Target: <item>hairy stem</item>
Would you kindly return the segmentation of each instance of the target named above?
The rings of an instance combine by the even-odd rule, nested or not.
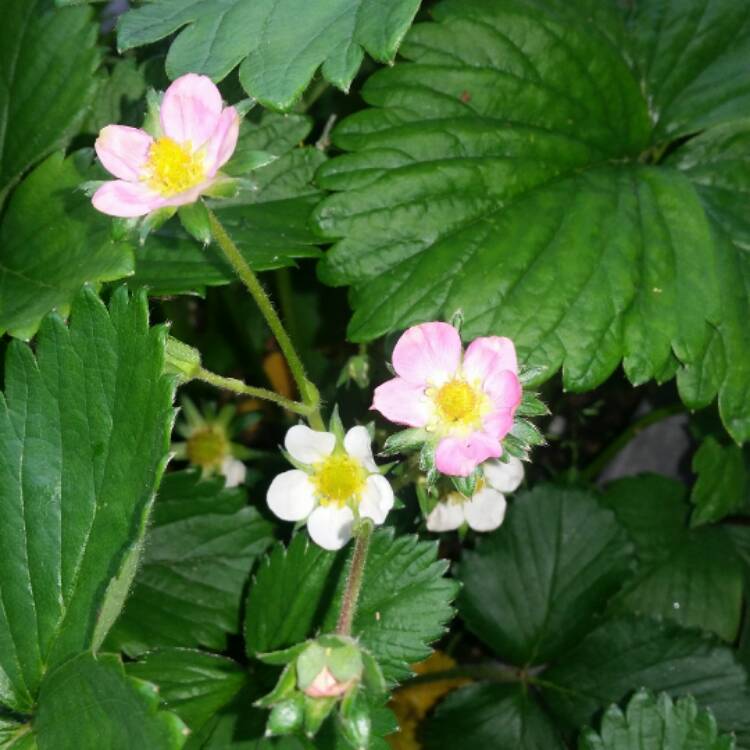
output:
[[[227,259],[253,298],[277,341],[282,352],[285,357],[303,402],[310,409],[306,415],[313,429],[324,430],[325,426],[320,415],[320,400],[317,388],[308,380],[301,360],[268,295],[255,274],[213,211],[207,208],[212,234]]]
[[[372,521],[364,518],[360,523],[356,538],[355,546],[340,610],[336,631],[339,635],[350,636],[353,622],[355,616],[371,539],[374,527]]]

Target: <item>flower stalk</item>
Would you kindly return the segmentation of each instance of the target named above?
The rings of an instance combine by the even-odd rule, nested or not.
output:
[[[320,414],[320,398],[317,388],[307,378],[302,362],[268,295],[255,274],[213,211],[208,207],[208,216],[212,234],[228,261],[253,298],[277,341],[286,359],[304,404],[309,410],[306,416],[311,426],[317,430],[325,430],[325,425]],[[297,413],[303,413],[296,409],[291,409]]]
[[[350,637],[353,622],[356,612],[364,574],[371,539],[373,531],[373,523],[368,519],[362,519],[357,532],[355,546],[349,571],[336,629],[337,634]]]

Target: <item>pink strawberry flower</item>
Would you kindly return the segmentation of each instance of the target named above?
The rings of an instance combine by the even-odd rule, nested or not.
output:
[[[219,169],[231,158],[236,146],[241,118],[234,107],[224,107],[219,90],[208,77],[187,73],[173,82],[165,92],[159,114],[159,134],[155,138],[144,130],[120,125],[109,125],[102,129],[95,143],[95,150],[103,166],[118,179],[106,182],[97,189],[92,198],[94,208],[109,215],[128,218],[144,216],[158,209],[193,203],[220,178]]]
[[[464,352],[458,331],[447,323],[431,322],[409,328],[399,339],[394,350],[392,360],[397,377],[382,384],[375,391],[372,407],[393,422],[415,428],[424,428],[436,441],[435,457],[437,469],[444,474],[455,476],[468,476],[485,460],[499,457],[503,451],[501,442],[512,428],[515,412],[521,401],[522,389],[519,381],[515,346],[509,338],[495,336],[476,338]]]

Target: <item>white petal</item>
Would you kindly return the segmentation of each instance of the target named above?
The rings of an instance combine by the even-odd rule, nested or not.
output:
[[[313,541],[323,548],[331,551],[340,549],[351,539],[354,520],[354,514],[348,506],[341,507],[331,505],[327,506],[318,506],[310,515],[307,522],[308,531]]]
[[[470,527],[476,531],[485,532],[491,531],[499,527],[504,520],[507,504],[503,494],[493,489],[485,488],[473,496],[464,506],[465,517]]]
[[[464,508],[464,504],[444,501],[438,503],[428,517],[426,523],[428,530],[435,532],[451,531],[460,527],[465,522]]]
[[[223,462],[221,468],[221,473],[225,478],[225,486],[229,488],[239,486],[244,482],[246,475],[246,468],[243,462],[229,455]]]
[[[304,425],[295,425],[288,430],[285,437],[285,448],[294,459],[305,464],[312,464],[322,460],[333,452],[335,445],[335,436],[331,433],[319,431],[315,431]]]
[[[268,490],[267,497],[267,503],[272,512],[281,519],[287,521],[297,521],[306,518],[311,512],[315,504],[315,494],[313,486],[305,472],[295,469],[277,475],[273,480]]]
[[[371,445],[371,439],[367,429],[363,426],[356,426],[348,430],[344,438],[344,447],[347,453],[354,458],[358,459],[369,471],[373,472],[377,471],[377,466],[374,460]]]
[[[493,488],[504,493],[510,493],[517,489],[523,480],[525,472],[523,462],[519,459],[515,457],[510,457],[507,463],[497,460],[489,460],[482,464],[483,472],[488,484]]]
[[[394,503],[394,495],[390,484],[386,478],[379,474],[372,474],[367,478],[359,507],[359,516],[372,519],[375,524],[379,525],[384,522]]]

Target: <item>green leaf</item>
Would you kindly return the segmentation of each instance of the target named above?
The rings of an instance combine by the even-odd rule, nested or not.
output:
[[[175,713],[194,731],[200,729],[207,721],[232,700],[247,682],[247,675],[240,665],[228,658],[201,651],[178,648],[168,648],[146,653],[140,661],[126,664],[126,672],[131,676],[157,685],[161,704]]]
[[[655,475],[621,480],[609,486],[601,502],[614,511],[635,542],[639,565],[635,576],[627,582],[613,604],[614,609],[669,618],[687,626],[695,626],[715,632],[727,641],[734,641],[739,628],[742,609],[742,564],[723,528],[707,528],[691,531],[687,529],[686,522],[689,511],[686,488],[681,483]]]
[[[502,658],[518,665],[537,664],[547,661],[577,641],[591,626],[594,618],[620,586],[629,569],[630,549],[626,536],[612,513],[599,507],[595,499],[586,493],[547,486],[520,495],[511,506],[503,526],[481,541],[475,552],[466,551],[458,569],[458,578],[464,585],[458,601],[459,610],[468,627]]]
[[[318,240],[308,224],[310,213],[319,200],[319,191],[312,183],[314,171],[325,161],[325,155],[317,149],[309,147],[294,148],[308,134],[312,126],[310,118],[299,115],[280,116],[266,112],[258,122],[244,121],[235,156],[241,162],[249,152],[265,151],[279,158],[249,174],[250,187],[242,191],[236,199],[218,202],[212,206],[252,268],[258,272],[295,265],[295,258],[319,258]],[[149,237],[138,253],[136,272],[129,282],[133,287],[147,286],[154,295],[204,291],[206,286],[226,284],[236,280],[236,275],[215,246],[203,248],[174,221]]]
[[[750,51],[750,7],[732,0],[651,0],[631,5],[627,20],[629,41],[636,67],[648,96],[650,112],[655,123],[654,139],[670,139],[699,131],[711,126],[745,116],[750,105],[750,82],[743,73]]]
[[[362,92],[371,108],[345,119],[333,133],[333,142],[347,152],[319,169],[319,185],[337,192],[322,202],[313,216],[322,235],[335,242],[320,265],[320,278],[332,285],[352,285],[350,339],[362,342],[418,322],[450,316],[455,309],[463,310],[465,337],[500,333],[514,338],[524,365],[546,367],[545,378],[562,369],[564,385],[571,390],[588,390],[603,382],[622,363],[631,382],[662,381],[693,367],[718,369],[711,349],[716,333],[732,355],[726,356],[722,415],[737,440],[750,435],[750,393],[747,368],[747,319],[750,312],[745,258],[724,259],[693,183],[668,166],[650,166],[665,150],[647,103],[653,94],[639,81],[639,60],[626,52],[628,31],[615,13],[592,12],[590,2],[540,4],[529,0],[450,0],[434,7],[436,22],[414,26],[402,49],[407,61],[371,76]],[[687,41],[686,71],[703,84],[721,68],[727,80],[710,121],[733,116],[745,105],[743,67],[731,72],[696,51],[704,37]],[[666,86],[656,74],[648,78],[665,91],[678,81],[684,88],[679,118],[693,107],[707,112],[713,86],[699,92],[679,73]],[[691,19],[709,4],[712,18],[726,3],[689,0],[674,4],[674,13]],[[657,127],[669,129],[671,121],[665,103]],[[719,50],[713,29],[706,35]]]
[[[599,734],[589,729],[584,732],[579,742],[578,750],[735,750],[734,738],[729,735],[719,736],[716,723],[710,711],[700,709],[691,695],[674,702],[665,692],[656,697],[646,690],[640,690],[629,700],[625,714],[615,704],[604,713]]]
[[[746,503],[748,485],[748,478],[741,449],[734,445],[724,446],[718,443],[713,437],[708,436],[693,457],[692,469],[698,476],[691,493],[691,502],[696,506],[691,517],[691,526],[697,526],[718,521],[738,510]]]
[[[456,592],[456,584],[444,577],[448,563],[437,559],[437,544],[419,541],[415,536],[394,537],[393,530],[379,530],[372,538],[352,633],[375,657],[387,680],[398,681],[412,674],[408,665],[426,658],[430,652],[428,644],[440,637],[453,612],[450,604]],[[245,626],[246,644],[250,655],[290,646],[312,635],[316,628],[329,633],[335,628],[346,577],[346,562],[351,553],[351,547],[336,554],[327,552],[308,542],[305,534],[297,534],[286,551],[280,544],[261,565],[249,593]]]
[[[427,722],[424,732],[424,745],[427,750],[446,750],[460,746],[480,748],[512,748],[516,750],[564,750],[565,746],[552,720],[540,706],[533,694],[517,686],[487,683],[481,683],[459,689],[451,694],[439,704],[432,718]]]
[[[66,314],[73,298],[86,282],[110,281],[132,274],[134,261],[131,247],[112,238],[110,220],[93,209],[90,200],[78,187],[88,178],[91,154],[85,150],[64,159],[62,152],[52,155],[32,172],[18,187],[13,194],[0,227],[0,331],[7,330],[22,337],[32,336],[44,315],[54,309]]]
[[[649,619],[631,617],[608,621],[591,633],[575,648],[568,652],[560,662],[544,673],[545,701],[562,723],[575,727],[590,721],[601,706],[622,701],[634,688],[644,687],[654,691],[666,691],[673,697],[692,695],[699,704],[711,710],[721,730],[735,732],[742,748],[750,742],[750,693],[745,670],[739,665],[731,649],[702,633]]]
[[[168,456],[169,437],[173,416],[173,381],[163,375],[165,329],[149,329],[147,304],[143,294],[131,300],[122,288],[114,294],[108,311],[91,290],[84,290],[74,302],[69,327],[53,314],[42,323],[34,353],[24,344],[12,341],[7,352],[4,395],[0,395],[0,516],[0,603],[0,701],[18,711],[28,711],[34,703],[43,674],[80,651],[97,648],[114,613],[120,609],[142,540],[153,496]]]
[[[160,0],[123,15],[118,26],[118,45],[122,50],[155,42],[186,26],[172,43],[166,61],[167,73],[172,79],[189,72],[204,73],[219,81],[240,63],[239,80],[250,95],[271,108],[287,109],[294,103],[319,68],[327,81],[346,91],[359,68],[365,51],[381,62],[391,62],[419,6],[419,0],[328,0],[324,3],[310,3],[303,0],[224,0],[218,8],[213,0]]]
[[[181,750],[189,731],[174,714],[158,710],[159,698],[153,685],[127,676],[118,657],[104,654],[97,659],[88,654],[83,654],[64,663],[45,677],[39,698],[38,715],[33,723],[39,750],[85,750],[105,747],[109,750],[132,750],[137,747],[152,750]]]
[[[99,64],[100,55],[96,45],[97,27],[92,21],[93,12],[85,7],[52,10],[46,0],[5,0],[3,4],[3,22],[0,31],[0,68],[3,72],[3,84],[0,90],[0,207],[9,190],[29,167],[57,149],[64,147],[77,132],[98,89],[99,80],[94,73]]]
[[[94,100],[92,108],[83,126],[85,132],[98,133],[105,126],[115,123],[133,123],[135,117],[139,112],[140,102],[146,91],[146,83],[143,66],[139,66],[134,56],[115,59],[108,73],[106,80],[100,88]]]
[[[142,560],[123,614],[111,633],[108,647],[121,649],[132,656],[158,646],[204,646],[219,650],[225,648],[227,634],[238,633],[240,624],[239,614],[242,592],[254,560],[266,550],[272,541],[272,526],[255,508],[247,506],[244,490],[238,489],[223,489],[223,479],[201,480],[197,472],[178,472],[165,475],[155,506]]]

